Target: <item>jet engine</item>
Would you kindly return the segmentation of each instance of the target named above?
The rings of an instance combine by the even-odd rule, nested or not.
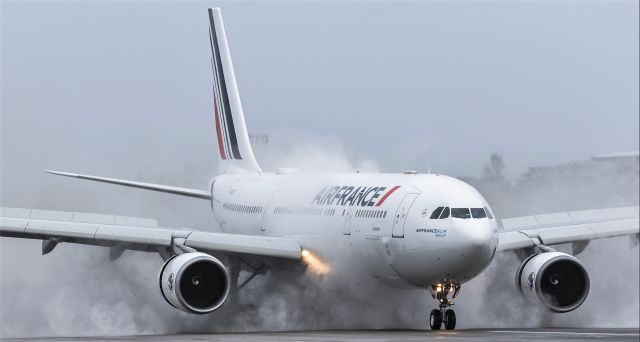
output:
[[[587,272],[579,260],[567,254],[559,252],[546,252],[533,255],[526,259],[519,268],[516,277],[516,286],[525,298],[531,301],[540,301],[552,311],[561,313],[575,310],[586,300],[590,287],[590,280]]]
[[[226,300],[229,294],[230,278],[226,268],[219,260],[208,254],[197,252],[179,254],[166,261],[160,271],[159,278],[159,283],[162,294],[166,301],[176,308],[190,313],[203,314],[212,312],[219,308]]]

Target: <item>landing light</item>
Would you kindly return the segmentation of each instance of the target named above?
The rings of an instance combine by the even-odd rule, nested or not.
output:
[[[307,266],[308,270],[317,275],[322,275],[328,273],[330,270],[330,266],[321,260],[310,251],[305,249],[301,251],[301,256],[304,262]]]
[[[445,300],[449,294],[453,293],[453,298],[456,298],[458,294],[460,289],[460,285],[453,283],[437,283],[435,284],[429,285],[429,289],[431,290],[431,294],[433,298],[439,300],[444,298]]]

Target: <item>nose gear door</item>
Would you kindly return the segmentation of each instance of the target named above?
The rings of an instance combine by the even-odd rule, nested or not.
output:
[[[409,193],[406,194],[396,212],[394,219],[393,227],[392,232],[392,237],[397,238],[404,238],[404,228],[408,212],[418,195],[417,193]]]

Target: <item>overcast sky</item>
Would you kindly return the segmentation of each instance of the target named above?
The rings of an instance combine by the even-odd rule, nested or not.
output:
[[[216,169],[211,87],[212,83],[206,7],[221,6],[249,131],[270,134],[270,151],[285,154],[300,144],[331,146],[351,158],[373,160],[380,171],[424,170],[427,163],[434,172],[456,175],[477,175],[491,152],[504,152],[508,175],[516,176],[530,166],[585,159],[595,154],[639,150],[638,1],[579,1],[329,2],[204,1],[192,2],[22,2],[2,1],[1,170],[4,190],[45,177],[40,170],[48,168],[120,177],[138,176],[143,169],[168,174],[183,172],[185,164]]]
[[[1,56],[0,67],[0,205],[7,206],[154,217],[164,226],[216,230],[208,201],[45,175],[43,168],[155,182],[203,189],[217,170],[207,7],[221,6],[249,131],[270,134],[269,145],[257,147],[257,159],[265,168],[305,166],[324,169],[424,170],[427,163],[434,172],[458,176],[477,176],[492,152],[504,152],[508,176],[515,178],[530,166],[551,165],[607,153],[639,150],[639,1],[498,1],[332,2],[202,1],[181,2],[67,1],[0,1]],[[354,297],[300,296],[298,284],[287,279],[283,286],[263,287],[260,281],[251,283],[246,302],[260,309],[259,315],[234,316],[221,311],[211,325],[211,316],[194,317],[174,311],[159,298],[155,286],[160,257],[129,252],[116,263],[107,263],[107,249],[64,245],[43,259],[39,241],[0,238],[0,335],[11,336],[186,332],[205,326],[239,329],[279,329],[333,326],[321,313],[351,311],[358,320],[394,324],[396,319],[414,328],[421,327],[430,307],[416,297],[405,297],[398,310],[382,301],[371,304],[370,298],[392,298],[389,293],[369,297],[360,286]],[[593,243],[581,257],[592,271],[592,294],[582,308],[555,322],[561,326],[638,325],[638,278],[638,248],[630,255],[626,238]],[[541,318],[521,309],[511,286],[516,261],[508,267],[494,265],[461,293],[459,322],[464,326],[531,326]],[[571,199],[572,184],[549,184],[527,200],[563,210],[589,201],[599,191],[588,184]],[[527,214],[540,206],[519,198],[516,204]],[[486,297],[501,288],[499,300],[487,310]],[[624,191],[625,203],[637,205],[637,198]],[[602,297],[604,292],[633,294],[637,296]],[[621,204],[604,195],[602,207]],[[621,273],[626,275],[624,283],[609,281]],[[352,317],[337,326],[354,327]],[[352,297],[362,298],[362,304],[354,307]],[[289,306],[293,316],[282,315]],[[616,308],[608,313],[602,305]]]

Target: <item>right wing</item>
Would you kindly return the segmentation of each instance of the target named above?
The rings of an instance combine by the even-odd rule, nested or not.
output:
[[[118,179],[103,177],[56,171],[48,170],[44,171],[51,174],[88,180],[131,187],[138,188],[160,192],[175,194],[185,196],[210,200],[212,197],[208,191],[171,186],[149,183]]]
[[[157,227],[156,220],[95,214],[0,207],[0,236],[43,240],[42,251],[46,255],[59,243],[64,242],[111,247],[120,250],[128,249],[142,251],[159,252],[164,258],[171,249],[192,250],[241,254],[300,260],[302,248],[299,242],[293,239],[285,238],[197,231],[195,230]]]

